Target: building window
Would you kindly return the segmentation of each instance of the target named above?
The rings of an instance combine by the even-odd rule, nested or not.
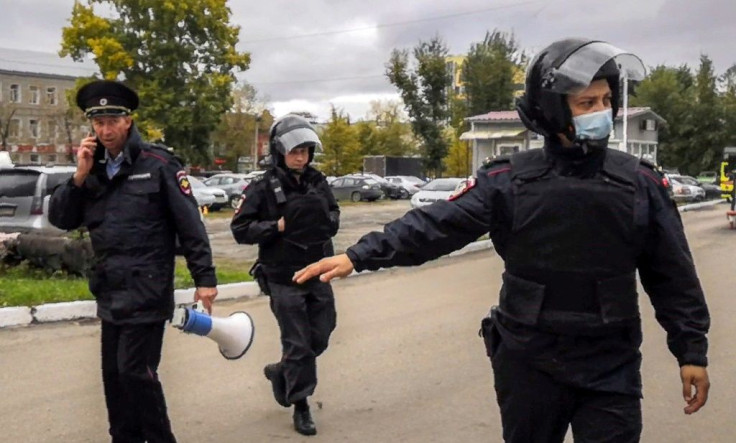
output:
[[[18,138],[20,135],[20,120],[18,119],[12,119],[10,122],[8,129],[8,137],[13,138]]]
[[[499,155],[503,156],[504,155],[510,155],[516,153],[520,151],[520,146],[516,145],[510,146],[512,145],[503,145],[499,146]]]
[[[10,102],[13,103],[20,103],[21,99],[21,93],[20,86],[17,84],[13,84],[11,85],[10,86]]]
[[[57,105],[57,89],[54,87],[48,87],[46,91],[46,100],[47,104],[52,105]]]
[[[31,153],[30,156],[30,163],[35,164],[40,164],[40,158],[39,154],[35,153]]]
[[[50,163],[54,163],[57,161],[57,157],[56,154],[49,154],[47,157],[47,162]]]
[[[30,104],[38,104],[40,103],[39,96],[39,88],[36,86],[30,86],[29,89],[30,94],[29,101]]]
[[[38,120],[32,120],[34,119],[30,120],[29,121],[29,128],[30,136],[33,138],[38,138],[39,135]]]
[[[655,131],[658,129],[657,126],[657,121],[652,119],[645,119],[640,121],[640,130],[645,131]]]

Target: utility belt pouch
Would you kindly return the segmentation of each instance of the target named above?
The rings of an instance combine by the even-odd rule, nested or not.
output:
[[[266,276],[263,270],[263,266],[257,260],[250,269],[249,273],[257,283],[259,287],[261,292],[266,295],[270,295],[270,291],[267,280]]]
[[[485,318],[483,318],[481,322],[481,327],[478,334],[483,338],[486,351],[488,357],[491,359],[497,350],[500,343],[500,335],[497,329],[496,323],[497,321],[497,307],[493,306]]]

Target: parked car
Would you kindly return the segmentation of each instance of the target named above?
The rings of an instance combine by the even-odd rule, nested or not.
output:
[[[217,211],[229,204],[228,194],[224,190],[217,188],[207,186],[199,179],[190,175],[188,177],[195,199],[199,207],[206,207],[212,211]]]
[[[667,174],[667,177],[671,184],[673,193],[673,197],[676,202],[696,202],[705,200],[705,191],[698,183],[695,179],[691,177],[671,174]]]
[[[673,180],[687,185],[696,186],[701,188],[705,191],[704,199],[717,199],[721,198],[721,192],[720,186],[716,185],[712,183],[703,183],[699,181],[695,178],[691,176],[686,176],[680,175],[678,176],[672,176]]]
[[[391,183],[395,184],[406,190],[409,196],[416,194],[420,189],[420,188],[427,183],[417,177],[413,176],[388,176],[384,178]]]
[[[715,171],[701,171],[696,178],[699,183],[718,184],[719,178]]]
[[[224,190],[228,196],[228,203],[231,208],[236,209],[240,201],[243,192],[252,180],[244,174],[232,174],[217,174],[203,181],[206,186],[218,188]]]
[[[0,232],[10,233],[12,232],[54,234],[63,232],[49,223],[48,216],[48,206],[50,197],[54,189],[68,180],[76,170],[76,166],[16,166],[16,167],[0,169]]]
[[[384,194],[380,184],[372,178],[366,177],[361,177],[345,176],[334,179],[330,184],[333,194],[337,200],[350,200],[354,202],[363,201],[374,201],[380,199]]]
[[[392,199],[408,198],[409,196],[408,192],[398,185],[395,184],[388,181],[384,178],[375,174],[367,173],[363,174],[353,174],[349,176],[355,177],[364,178],[363,177],[372,179],[379,183],[380,186],[384,193],[385,197]]]
[[[413,195],[410,203],[412,208],[416,208],[428,205],[440,200],[447,200],[462,182],[468,179],[458,178],[439,178],[431,181],[422,187],[420,191]]]

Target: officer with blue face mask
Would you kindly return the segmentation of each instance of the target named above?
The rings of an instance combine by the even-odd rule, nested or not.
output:
[[[411,211],[379,232],[367,234],[343,254],[314,263],[296,273],[295,280],[302,283],[319,274],[324,282],[358,271],[419,264],[451,252],[488,233],[505,266],[498,303],[482,321],[481,331],[494,373],[494,384],[506,442],[563,442],[569,426],[576,442],[639,442],[641,431],[641,326],[637,288],[637,275],[655,310],[657,319],[667,333],[667,343],[679,366],[685,414],[696,413],[707,401],[709,386],[706,355],[709,314],[677,210],[668,195],[661,176],[654,166],[626,153],[607,147],[621,96],[620,79],[623,73],[633,80],[642,80],[645,71],[642,62],[635,56],[604,42],[569,38],[549,45],[532,60],[527,72],[525,95],[517,103],[518,114],[527,128],[545,137],[545,147],[487,161],[477,172],[477,178],[448,200]]]

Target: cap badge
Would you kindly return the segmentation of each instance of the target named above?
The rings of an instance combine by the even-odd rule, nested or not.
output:
[[[108,101],[106,98],[101,98],[99,102],[100,105],[103,106],[107,105]]]

